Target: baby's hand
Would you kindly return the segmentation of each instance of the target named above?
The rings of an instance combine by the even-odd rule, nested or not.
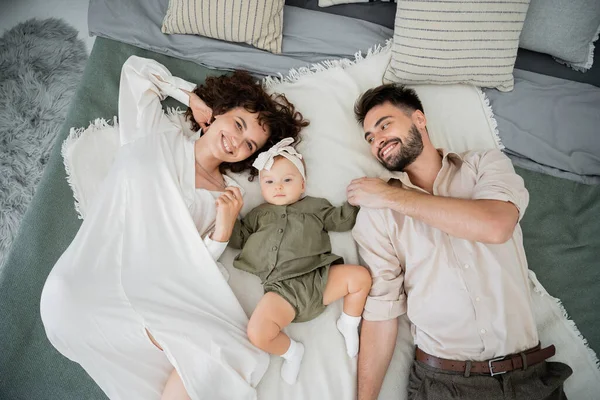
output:
[[[243,198],[239,188],[230,186],[226,188],[224,193],[216,199],[217,212],[215,226],[215,231],[212,235],[212,239],[216,241],[224,242],[228,241],[232,233],[234,225],[243,205]]]

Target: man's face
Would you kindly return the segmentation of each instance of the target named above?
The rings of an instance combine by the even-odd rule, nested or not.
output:
[[[412,163],[423,152],[423,143],[421,134],[411,118],[404,113],[401,109],[387,102],[372,108],[366,115],[363,126],[365,133],[365,139],[370,146],[372,154],[390,171],[401,171]],[[420,113],[420,111],[415,111],[415,113]]]

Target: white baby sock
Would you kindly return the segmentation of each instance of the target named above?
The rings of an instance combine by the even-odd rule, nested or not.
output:
[[[290,346],[286,352],[281,357],[285,359],[281,368],[281,376],[284,381],[292,386],[296,382],[304,352],[304,347],[302,343],[297,342],[290,338]]]
[[[344,337],[347,349],[347,353],[351,358],[355,357],[358,353],[359,349],[359,345],[358,326],[361,320],[361,316],[354,317],[343,312],[337,322],[337,327]]]

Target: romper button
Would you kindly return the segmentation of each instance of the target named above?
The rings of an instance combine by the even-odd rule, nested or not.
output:
[[[279,228],[281,229],[278,229],[278,233],[283,233],[283,229]]]
[[[277,246],[273,246],[272,250],[275,251],[277,250]]]
[[[281,217],[282,218],[286,218],[286,214],[282,214]]]

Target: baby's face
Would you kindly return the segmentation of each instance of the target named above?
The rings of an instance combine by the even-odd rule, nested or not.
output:
[[[303,195],[305,188],[305,182],[300,172],[293,163],[284,157],[280,156],[275,159],[273,166],[270,170],[262,170],[260,173],[260,182],[262,194],[264,198],[268,203],[276,205],[288,205],[297,202]]]

